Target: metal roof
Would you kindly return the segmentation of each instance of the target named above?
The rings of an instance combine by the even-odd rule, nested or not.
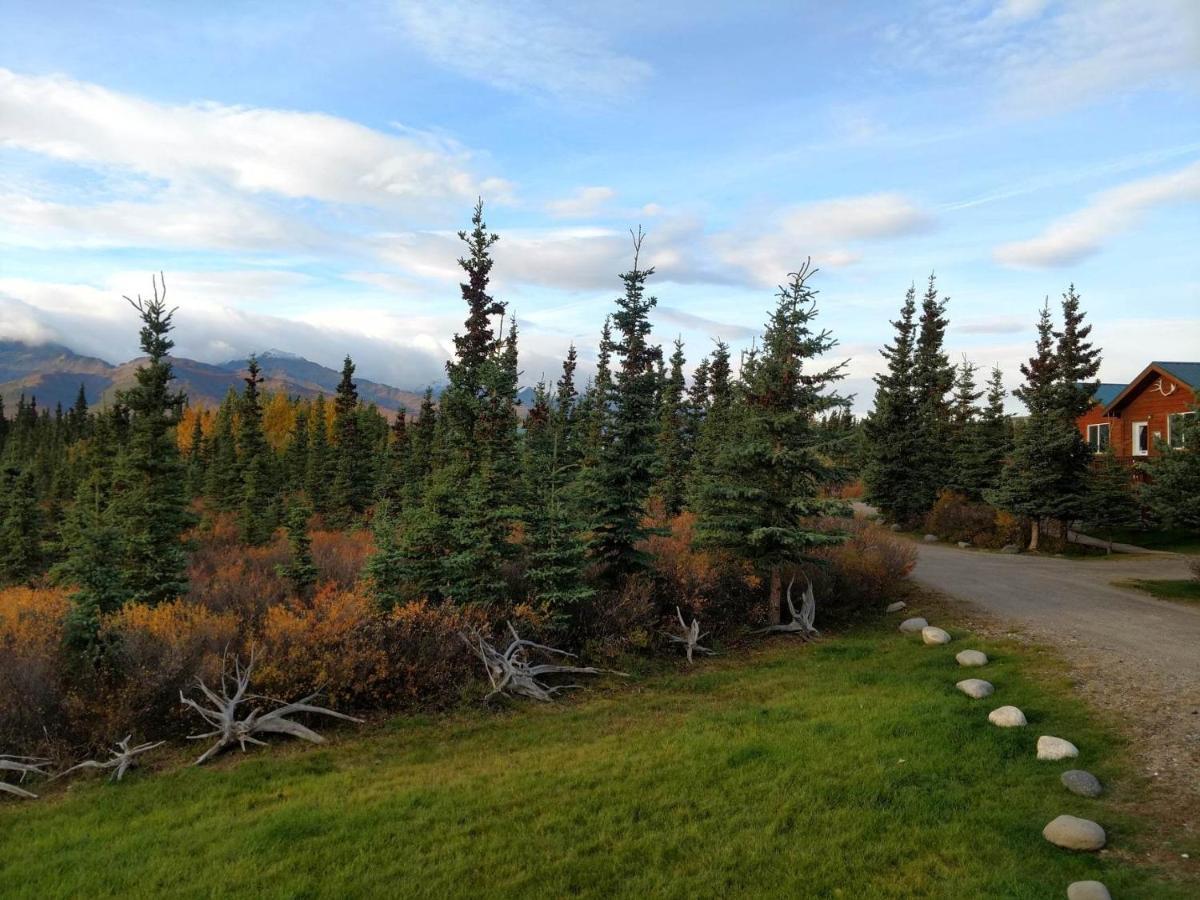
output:
[[[1110,403],[1126,388],[1127,384],[1109,383],[1100,383],[1095,391],[1093,395],[1093,400],[1098,404],[1107,406]]]
[[[1172,362],[1156,361],[1151,364],[1167,372],[1186,384],[1194,388],[1200,387],[1200,362]]]

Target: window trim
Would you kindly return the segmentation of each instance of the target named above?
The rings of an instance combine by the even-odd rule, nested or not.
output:
[[[1181,432],[1180,436],[1180,443],[1177,448],[1173,442],[1175,429],[1173,428],[1174,420],[1187,416],[1193,416],[1197,414],[1192,409],[1180,412],[1167,414],[1167,447],[1172,450],[1177,449],[1184,449],[1186,445],[1183,442],[1183,436]]]
[[[1111,448],[1111,423],[1107,422],[1101,422],[1099,423],[1092,423],[1087,425],[1087,444],[1092,451],[1097,454],[1105,452]],[[1093,429],[1095,429],[1096,439],[1094,443],[1092,439]],[[1103,434],[1103,440],[1100,439]]]
[[[1149,421],[1135,421],[1131,423],[1131,456],[1148,456],[1150,451],[1150,436]],[[1138,433],[1138,427],[1141,426],[1146,436],[1146,449],[1139,448]]]

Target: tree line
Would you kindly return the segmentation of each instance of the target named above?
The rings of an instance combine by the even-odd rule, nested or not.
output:
[[[733,365],[729,346],[719,340],[685,377],[688,362],[681,339],[666,354],[651,330],[650,315],[657,302],[647,286],[655,271],[641,263],[642,234],[633,235],[633,265],[620,276],[624,288],[600,331],[596,376],[579,385],[577,348],[569,347],[557,380],[537,384],[528,411],[519,402],[518,326],[505,301],[491,294],[492,249],[499,238],[487,228],[480,203],[463,240],[461,296],[467,311],[439,397],[428,390],[419,411],[400,410],[391,422],[358,398],[349,356],[332,401],[265,397],[257,360],[248,359],[244,388],[211,411],[191,409],[172,385],[173,312],[157,279],[151,298],[128,298],[139,318],[142,354],[135,385],[101,409],[90,409],[82,390],[74,408],[49,413],[22,399],[12,420],[0,413],[1,538],[0,582],[56,580],[75,586],[67,638],[83,657],[106,652],[97,644],[101,617],[128,603],[156,604],[180,596],[187,587],[187,533],[216,512],[232,516],[246,545],[263,544],[285,530],[291,550],[286,574],[303,594],[315,577],[308,541],[315,515],[328,527],[373,529],[375,550],[365,574],[381,609],[415,598],[452,604],[536,604],[572,639],[585,635],[595,598],[648,576],[647,540],[681,510],[696,514],[696,545],[729,553],[761,573],[771,622],[778,622],[786,572],[816,548],[841,540],[816,519],[842,508],[825,494],[838,479],[847,400],[835,391],[843,369],[818,362],[836,343],[815,321],[818,313],[811,268],[804,264],[781,286],[760,339]]]

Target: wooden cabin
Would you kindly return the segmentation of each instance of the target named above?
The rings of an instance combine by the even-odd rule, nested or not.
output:
[[[1082,436],[1092,449],[1099,453],[1111,448],[1115,456],[1129,462],[1157,455],[1159,440],[1172,448],[1183,447],[1181,417],[1193,415],[1200,390],[1200,362],[1156,362],[1150,364],[1128,384],[1101,383],[1095,394],[1095,406],[1076,421]]]

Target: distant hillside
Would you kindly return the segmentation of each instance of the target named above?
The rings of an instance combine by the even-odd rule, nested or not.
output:
[[[16,341],[0,341],[0,394],[10,415],[20,395],[36,398],[39,407],[52,409],[58,402],[67,407],[74,403],[82,382],[90,404],[111,402],[117,392],[133,386],[135,369],[144,361],[137,359],[115,366],[97,358],[80,355],[60,344],[32,345]],[[273,350],[259,356],[268,390],[314,399],[319,393],[332,397],[341,373],[292,354]],[[184,358],[172,358],[177,389],[185,391],[192,405],[218,405],[230,389],[242,390],[245,360],[237,360],[215,365]],[[422,399],[422,394],[356,377],[360,397],[390,415],[402,406],[415,415]]]

